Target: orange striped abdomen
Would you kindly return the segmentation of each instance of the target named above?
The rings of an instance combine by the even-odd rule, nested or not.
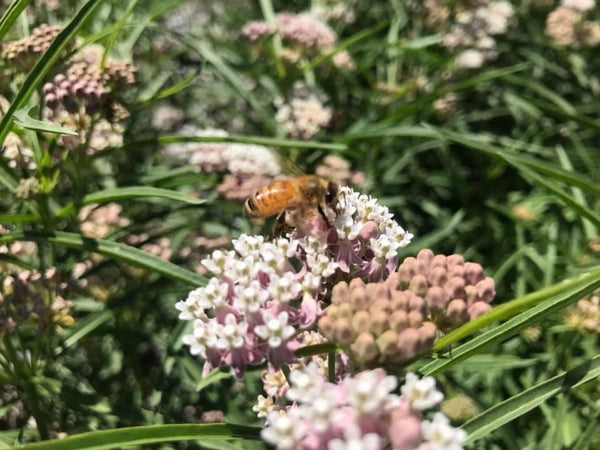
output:
[[[244,207],[244,216],[250,218],[265,218],[273,215],[292,207],[298,205],[301,200],[300,193],[296,180],[279,180],[262,187],[246,200]]]

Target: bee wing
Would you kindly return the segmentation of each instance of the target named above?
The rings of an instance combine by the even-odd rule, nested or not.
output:
[[[282,153],[273,150],[274,156],[276,157],[281,169],[282,174],[290,175],[295,176],[299,176],[306,175],[306,172],[295,162],[287,155],[283,155]]]

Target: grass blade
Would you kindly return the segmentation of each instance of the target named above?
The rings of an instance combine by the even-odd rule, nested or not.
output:
[[[489,434],[503,425],[517,418],[540,405],[548,399],[561,393],[577,387],[600,376],[600,355],[563,374],[555,376],[528,389],[486,410],[464,424],[462,428],[468,433],[467,443],[471,443]]]
[[[132,199],[147,198],[162,198],[197,205],[205,203],[205,200],[190,196],[179,192],[161,188],[142,186],[136,186],[132,187],[126,187],[102,190],[88,195],[82,200],[82,205],[99,204],[115,201]],[[67,206],[57,213],[57,217],[63,218],[68,216],[73,213],[76,206],[72,204]]]
[[[64,439],[36,443],[22,446],[21,449],[42,450],[92,450],[109,449],[118,447],[180,441],[195,440],[210,440],[239,439],[260,440],[260,434],[261,428],[232,424],[221,423],[217,424],[199,424],[157,425],[132,427],[90,432],[74,435]]]
[[[23,128],[36,131],[45,132],[75,136],[79,134],[70,129],[59,126],[48,122],[44,122],[36,119],[33,119],[25,109],[21,109],[13,114],[13,120],[15,124]]]
[[[47,242],[75,249],[97,253],[165,276],[195,286],[201,286],[206,284],[206,278],[195,273],[133,247],[124,244],[102,239],[91,239],[75,233],[64,232],[42,233],[13,232],[0,236],[0,243],[7,243],[17,241],[26,241]]]
[[[75,16],[63,29],[54,40],[48,49],[38,61],[27,77],[19,91],[15,97],[8,110],[0,122],[0,145],[4,143],[5,138],[10,131],[12,127],[13,114],[24,106],[31,96],[37,87],[43,80],[68,44],[73,40],[78,30],[101,2],[103,0],[88,0],[81,8]]]
[[[0,19],[0,41],[1,41],[17,18],[30,2],[30,0],[14,0],[6,11]]]

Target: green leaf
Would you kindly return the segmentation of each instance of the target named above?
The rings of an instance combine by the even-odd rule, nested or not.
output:
[[[161,188],[142,186],[135,186],[133,187],[128,187],[109,189],[95,192],[86,196],[82,201],[82,205],[99,204],[122,200],[156,197],[198,205],[205,203],[205,200],[190,196],[179,192]],[[72,204],[65,207],[57,213],[57,217],[63,218],[68,216],[75,211],[75,205]]]
[[[0,122],[0,145],[4,143],[5,138],[12,128],[12,122],[13,114],[25,105],[35,90],[53,66],[71,40],[75,37],[78,30],[101,2],[103,0],[88,0],[68,24],[61,31],[54,40],[48,49],[38,61],[26,79],[10,106],[7,112]]]
[[[464,424],[462,428],[468,433],[467,443],[473,442],[489,434],[503,425],[517,418],[540,405],[548,399],[560,393],[568,391],[600,376],[600,355],[563,374],[556,376],[538,384],[486,410]]]
[[[155,94],[146,99],[139,101],[139,104],[147,104],[155,101],[164,99],[174,95],[185,89],[191,85],[195,82],[199,74],[199,70],[197,70],[184,79],[178,83]]]
[[[41,442],[22,446],[21,449],[42,450],[93,450],[108,449],[125,446],[152,444],[168,442],[195,440],[212,440],[235,439],[260,440],[260,434],[261,428],[232,424],[197,424],[157,425],[132,427],[90,432],[71,436],[64,439]]]
[[[196,391],[200,391],[224,379],[228,379],[233,377],[233,373],[229,370],[230,371],[224,371],[217,368],[213,370],[196,385]]]
[[[81,339],[109,320],[113,318],[113,311],[107,310],[92,314],[91,314],[80,320],[78,320],[74,326],[66,331],[63,339],[62,346],[57,353],[61,352],[63,348],[67,348],[72,346],[78,342]]]
[[[38,216],[26,214],[0,214],[0,224],[26,224],[39,222],[40,218]]]
[[[33,119],[25,109],[21,109],[13,114],[13,119],[15,124],[23,128],[37,131],[76,136],[79,134],[67,128],[62,127],[48,122],[44,122],[36,119]]]
[[[102,239],[91,239],[75,233],[61,232],[48,233],[18,232],[13,232],[0,236],[0,243],[5,243],[17,241],[26,241],[47,242],[75,249],[97,253],[165,276],[180,281],[196,286],[206,285],[206,278],[195,273],[133,247],[124,244]]]
[[[348,148],[345,144],[308,141],[285,139],[272,138],[249,136],[237,136],[233,135],[225,136],[189,136],[169,135],[158,138],[158,142],[161,146],[173,143],[192,142],[217,143],[231,143],[254,144],[272,147],[304,149],[318,149],[342,152],[347,150]],[[129,145],[139,145],[139,143],[133,143]],[[147,141],[150,143],[155,141]]]
[[[22,12],[27,6],[30,2],[30,0],[14,0],[5,12],[0,19],[0,41],[1,41],[12,25]]]
[[[574,280],[558,284],[534,293],[519,298],[499,306],[488,313],[466,324],[437,341],[433,350],[440,350],[473,333],[483,327],[492,323],[512,317],[511,319],[482,334],[453,350],[451,359],[438,359],[422,367],[420,371],[424,376],[436,374],[448,369],[475,354],[480,353],[482,349],[488,346],[505,340],[527,327],[540,321],[547,316],[575,302],[596,289],[600,286],[600,269],[596,269]],[[517,316],[511,317],[526,308],[528,309]]]

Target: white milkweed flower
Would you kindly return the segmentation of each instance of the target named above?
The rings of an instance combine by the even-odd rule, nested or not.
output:
[[[432,421],[424,421],[422,424],[422,433],[426,441],[418,447],[418,450],[462,450],[464,441],[466,440],[467,435],[464,430],[452,427],[448,418],[443,413],[436,413]]]
[[[268,341],[269,346],[273,348],[278,348],[287,340],[295,334],[295,327],[288,325],[288,313],[284,311],[278,314],[277,317],[273,317],[269,312],[264,312],[263,317],[264,325],[259,325],[254,327],[254,332],[264,340]]]
[[[428,409],[438,404],[443,400],[444,396],[442,393],[436,390],[435,381],[434,377],[427,377],[419,379],[417,375],[409,371],[406,376],[405,384],[402,386],[401,391],[402,395],[408,398],[412,408],[419,410],[423,410]]]

